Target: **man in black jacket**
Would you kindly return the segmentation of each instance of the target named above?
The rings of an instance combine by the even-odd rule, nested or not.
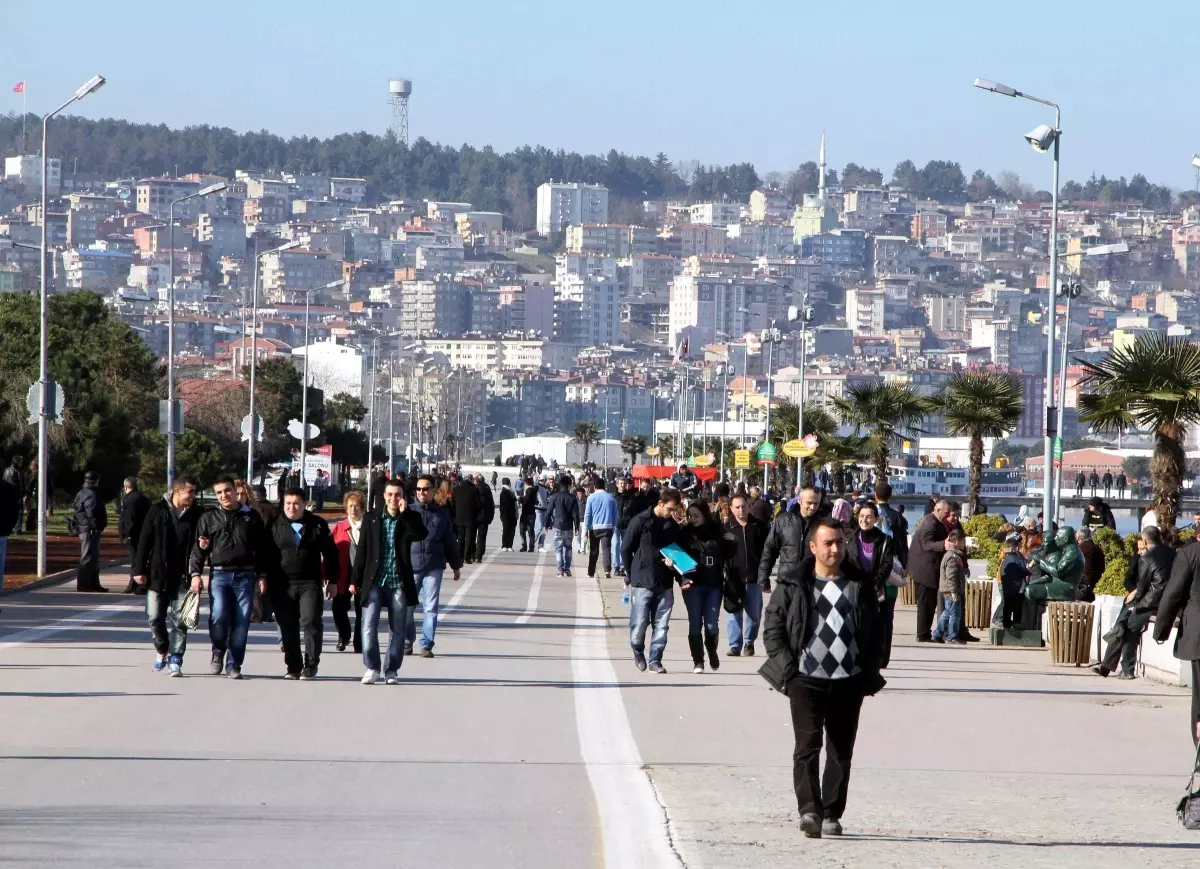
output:
[[[673,585],[678,579],[682,584],[682,577],[674,573],[660,553],[663,548],[683,539],[676,516],[682,513],[681,495],[677,490],[666,488],[661,491],[655,504],[632,519],[623,538],[622,558],[627,574],[626,583],[630,592],[630,642],[635,665],[639,670],[665,674],[662,659],[665,650],[673,602]],[[645,637],[647,629],[653,626],[648,659],[646,654]]]
[[[553,531],[554,539],[553,543],[558,571],[557,576],[570,578],[572,561],[572,541],[581,522],[578,501],[570,489],[570,478],[564,474],[556,482],[556,490],[549,498],[545,514],[545,526]]]
[[[0,481],[0,589],[3,589],[7,545],[9,536],[16,532],[22,512],[23,492],[10,483],[7,474]]]
[[[1145,548],[1138,558],[1137,575],[1137,586],[1128,593],[1112,630],[1107,636],[1116,634],[1108,644],[1099,665],[1093,668],[1093,672],[1105,677],[1121,666],[1117,678],[1126,680],[1135,678],[1134,668],[1142,633],[1146,630],[1151,616],[1156,613],[1172,572],[1175,551],[1162,543],[1158,527],[1147,527],[1141,531],[1140,536]]]
[[[750,515],[748,495],[738,493],[730,501],[730,517],[725,528],[733,535],[736,546],[736,555],[726,563],[729,579],[744,588],[742,610],[727,615],[728,655],[732,657],[744,656],[753,657],[755,653],[754,644],[758,635],[763,603],[763,594],[770,590],[769,582],[765,587],[760,584],[759,571],[764,545],[770,529],[765,523]]]
[[[325,597],[332,598],[336,592],[340,569],[338,553],[326,521],[307,510],[307,498],[303,489],[295,488],[285,492],[283,511],[268,530],[280,558],[270,582],[271,597],[282,640],[287,679],[309,680],[317,676],[323,637],[323,606]]]
[[[1173,563],[1169,579],[1158,606],[1153,636],[1158,643],[1165,642],[1178,620],[1178,630],[1173,651],[1177,659],[1190,662],[1191,676],[1191,710],[1189,730],[1195,744],[1200,742],[1200,546],[1193,542],[1179,551]]]
[[[916,637],[918,642],[932,642],[932,627],[939,596],[940,568],[948,532],[944,519],[950,512],[950,503],[942,499],[935,501],[933,510],[922,517],[913,534],[912,545],[908,552],[907,571],[916,588],[917,604]]]
[[[814,488],[804,488],[799,495],[793,509],[781,512],[770,526],[759,565],[758,578],[765,592],[771,589],[770,577],[778,559],[780,575],[788,574],[795,576],[801,561],[808,555],[808,543],[813,530],[824,515],[819,494]],[[753,504],[748,511],[753,515]]]
[[[127,543],[131,559],[131,573],[129,582],[124,590],[126,594],[144,593],[144,589],[135,582],[133,576],[133,560],[136,555],[141,530],[150,506],[148,498],[138,490],[138,483],[136,477],[127,477],[123,484],[124,493],[118,523],[118,530],[120,538]]]
[[[616,479],[616,491],[614,495],[617,505],[617,523],[613,535],[612,543],[613,563],[617,576],[625,576],[621,554],[623,535],[633,517],[637,514],[634,509],[638,502],[637,494],[632,488],[626,477],[621,476]]]
[[[520,532],[522,539],[521,552],[534,551],[535,547],[536,530],[538,509],[538,493],[540,486],[535,484],[532,477],[527,477],[524,482],[524,488],[521,494],[520,503]]]
[[[480,509],[474,542],[473,553],[475,561],[481,562],[484,558],[488,528],[495,518],[495,501],[493,493],[482,474],[476,474],[474,479],[480,498]]]
[[[808,542],[809,555],[792,570],[779,569],[778,584],[766,609],[763,635],[771,669],[790,702],[794,737],[793,776],[802,832],[809,838],[842,834],[840,819],[846,807],[851,763],[863,699],[882,688],[880,673],[880,634],[877,624],[877,590],[872,577],[844,559],[845,547],[843,527],[831,518],[818,519]],[[823,738],[827,745],[824,779],[819,781],[820,754]]]
[[[499,495],[499,513],[502,529],[501,551],[513,552],[513,546],[518,519],[518,504],[516,496],[511,487],[510,478],[503,478],[502,485]]]
[[[459,551],[464,555],[464,563],[471,563],[476,560],[475,548],[476,534],[482,508],[482,498],[476,485],[468,478],[464,478],[454,485],[452,491],[455,526]]]
[[[363,611],[362,631],[364,663],[367,669],[361,681],[364,685],[379,682],[382,670],[386,684],[396,684],[405,652],[405,635],[408,610],[419,602],[411,559],[411,544],[424,540],[428,534],[420,516],[408,507],[403,484],[392,479],[383,487],[385,508],[382,512],[369,512],[364,519],[348,591],[361,603]],[[378,624],[383,608],[388,612],[389,639],[385,658],[381,662],[378,635]],[[432,492],[432,481],[426,477],[418,481],[417,490],[427,487]]]
[[[202,584],[199,576],[188,582],[189,557],[195,540],[195,531],[202,508],[195,505],[196,481],[185,477],[176,477],[171,492],[149,507],[138,540],[138,546],[132,562],[135,582],[146,596],[146,612],[156,654],[153,667],[156,672],[166,668],[170,677],[181,677],[188,630],[180,623],[181,605],[189,590],[200,593]]]
[[[215,482],[214,489],[219,508],[201,515],[196,528],[196,542],[189,559],[189,573],[194,583],[201,578],[206,566],[211,566],[209,631],[212,644],[211,675],[220,675],[223,671],[228,678],[241,680],[256,582],[259,593],[266,593],[268,574],[278,558],[258,512],[248,506],[239,503],[233,478],[225,477]]]
[[[77,573],[77,592],[108,592],[107,588],[101,586],[99,573],[100,537],[107,524],[107,511],[98,494],[98,474],[89,470],[85,473],[83,488],[76,494],[73,504],[73,515],[76,531],[80,539],[81,553]]]

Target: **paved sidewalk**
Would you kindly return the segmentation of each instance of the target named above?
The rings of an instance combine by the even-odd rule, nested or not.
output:
[[[1200,866],[1200,836],[1181,829],[1173,815],[1194,753],[1187,735],[1188,691],[1147,681],[1102,680],[1083,668],[1051,668],[1048,650],[995,649],[985,642],[964,647],[915,644],[915,609],[900,608],[888,688],[864,704],[843,840],[805,840],[798,830],[791,769],[792,736],[787,701],[767,688],[755,672],[763,657],[725,660],[720,672],[691,677],[716,687],[696,692],[676,692],[667,709],[643,691],[631,714],[644,759],[669,816],[675,845],[688,869],[810,865],[826,867],[1020,867]],[[670,672],[687,672],[684,609],[678,600],[667,653]],[[621,660],[626,610],[611,592],[606,598],[616,631],[610,654]]]

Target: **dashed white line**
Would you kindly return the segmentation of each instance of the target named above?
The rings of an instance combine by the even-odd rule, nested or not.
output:
[[[546,559],[546,552],[541,552],[538,557],[526,606],[524,613],[516,619],[516,624],[524,624],[528,622],[537,609],[543,577],[543,572]]]
[[[491,554],[485,557],[484,561],[479,564],[463,582],[448,604],[441,609],[440,618],[454,611],[468,592],[476,579],[481,575],[486,568],[496,557],[498,550],[494,550]]]

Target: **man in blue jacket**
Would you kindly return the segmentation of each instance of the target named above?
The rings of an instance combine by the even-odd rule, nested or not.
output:
[[[436,486],[432,477],[424,475],[418,478],[415,488],[417,503],[412,507],[420,517],[426,529],[426,538],[412,544],[410,556],[414,577],[423,606],[423,616],[420,658],[432,658],[439,610],[440,590],[444,572],[448,565],[452,570],[455,583],[460,580],[463,556],[449,511],[439,506],[434,499]],[[405,653],[411,655],[416,638],[415,607],[409,607],[407,615]]]
[[[612,539],[618,518],[618,509],[615,497],[605,489],[603,485],[596,477],[591,484],[591,492],[586,501],[583,522],[583,526],[589,541],[588,576],[594,578],[598,559],[602,555],[605,579],[610,578],[612,570]]]

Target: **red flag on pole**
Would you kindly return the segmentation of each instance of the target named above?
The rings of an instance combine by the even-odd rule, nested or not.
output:
[[[16,83],[13,88],[13,93],[24,93],[25,87],[25,81],[23,80]]]

